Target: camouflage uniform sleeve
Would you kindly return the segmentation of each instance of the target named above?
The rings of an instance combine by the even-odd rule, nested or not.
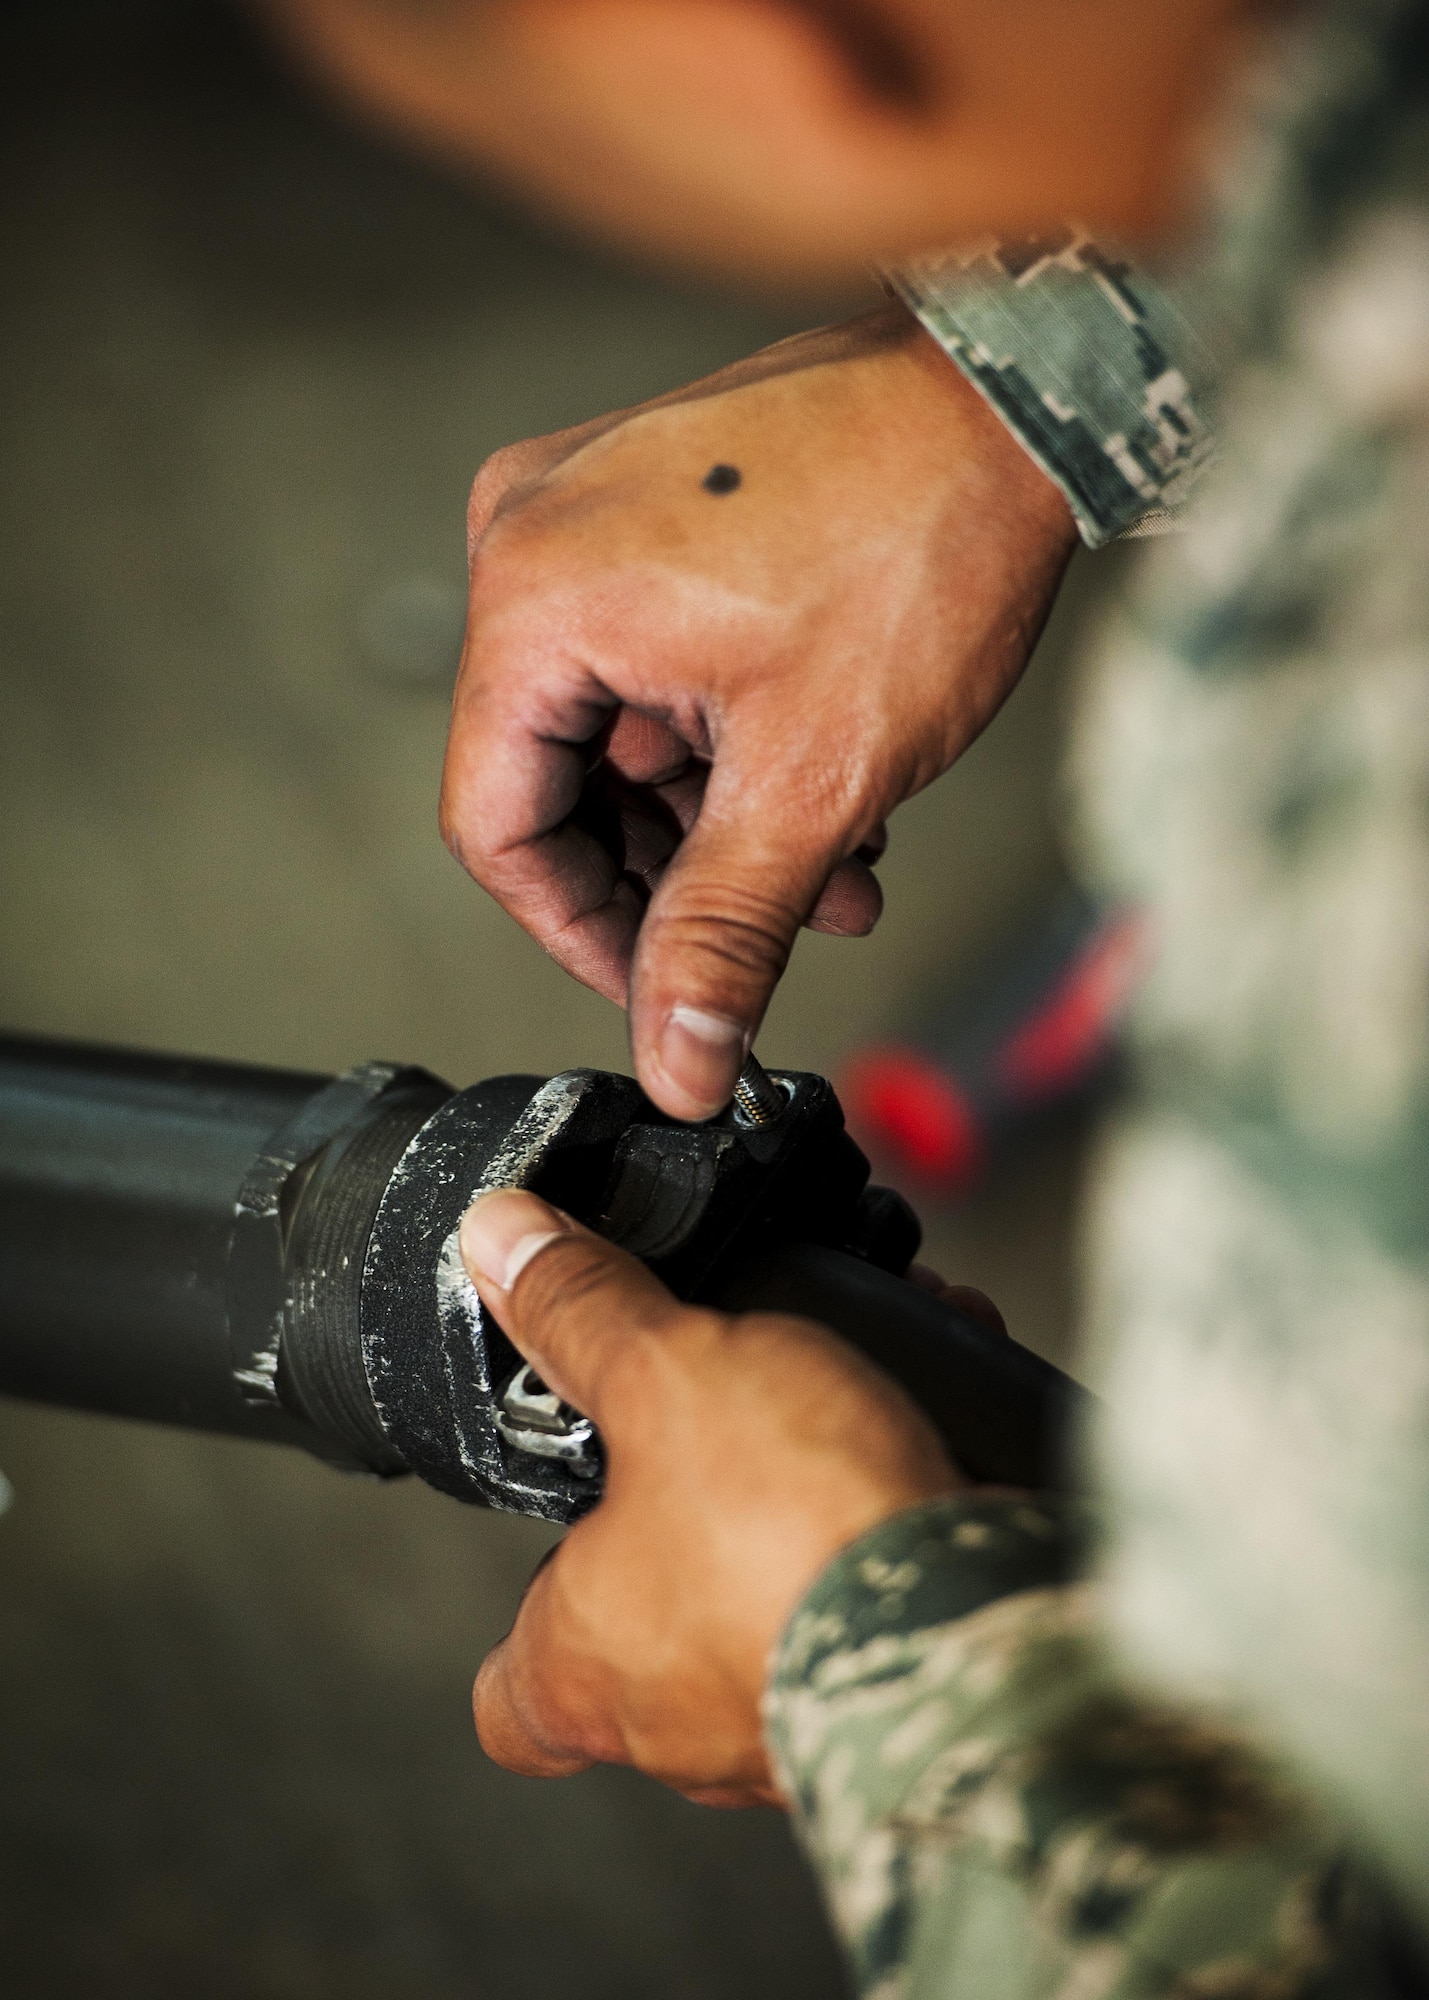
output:
[[[1215,374],[1210,348],[1169,290],[1111,251],[1070,228],[1061,239],[988,244],[973,253],[927,257],[887,273],[888,281],[1066,495],[1086,544],[1096,548],[1125,533],[1159,533],[1175,522],[1210,454],[1206,402]]]
[[[1326,1831],[1264,1760],[1226,1733],[1128,1694],[1097,1641],[1092,1589],[1069,1580],[1079,1565],[1081,1524],[1074,1507],[1010,1496],[958,1496],[903,1513],[842,1553],[808,1593],[783,1636],[766,1701],[766,1726],[778,1771],[866,2000],[1146,2000],[1152,1995],[1257,2000],[1369,1996],[1383,1991],[1366,1929]]]

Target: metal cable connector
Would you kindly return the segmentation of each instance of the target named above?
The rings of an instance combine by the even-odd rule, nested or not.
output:
[[[752,1054],[747,1058],[734,1087],[733,1098],[736,1115],[746,1124],[761,1128],[774,1124],[783,1114],[788,1101],[784,1092]]]

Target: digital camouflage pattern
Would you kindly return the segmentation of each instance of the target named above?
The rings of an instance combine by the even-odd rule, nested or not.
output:
[[[970,253],[922,259],[887,274],[889,282],[1064,491],[1085,542],[1095,548],[1125,533],[1153,533],[1173,523],[1205,467],[1211,445],[1205,405],[1216,374],[1210,349],[1168,288],[1106,246],[1071,228],[1041,241],[989,243]]]
[[[1269,1764],[1229,1733],[1129,1694],[1102,1641],[1094,1591],[1065,1581],[1080,1559],[1080,1524],[1065,1507],[1004,1497],[958,1496],[901,1514],[843,1554],[818,1581],[785,1632],[766,1699],[767,1729],[779,1771],[866,2000],[1142,2000],[1156,1994],[1254,2000],[1389,1993],[1380,1980],[1373,1914],[1351,1891],[1330,1833]]]
[[[1427,1991],[1423,1937],[1387,1920],[1334,1858],[1334,1836],[1264,1757],[1186,1714],[1239,1714],[1429,1921],[1429,4],[1424,0],[1344,0],[1300,13],[1251,82],[1201,283],[1234,347],[1219,405],[1216,458],[1178,535],[1159,544],[1093,660],[1074,759],[1080,856],[1092,883],[1149,911],[1158,953],[1135,1023],[1135,1081],[1101,1162],[1092,1245],[1091,1333],[1106,1410],[1092,1448],[1105,1506],[1096,1595],[1069,1581],[1068,1524],[1039,1503],[955,1500],[884,1525],[823,1576],[786,1633],[769,1693],[769,1739],[866,1994],[885,2000],[1376,1995]],[[901,278],[902,293],[1068,492],[1088,542],[1105,541],[1159,501],[1181,504],[1206,461],[1204,354],[1164,296],[1074,235],[1063,244],[926,264]]]

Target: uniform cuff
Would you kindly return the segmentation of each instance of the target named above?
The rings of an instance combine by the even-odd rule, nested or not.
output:
[[[804,1684],[828,1655],[858,1647],[892,1630],[915,1631],[960,1618],[1015,1592],[1051,1587],[1074,1579],[1084,1566],[1090,1513],[1085,1503],[1060,1497],[974,1494],[947,1495],[894,1516],[840,1553],[816,1579],[788,1623],[775,1657],[773,1683],[792,1678]]]
[[[1210,456],[1211,436],[1205,406],[1215,375],[1210,349],[1167,289],[1113,251],[1071,228],[1044,241],[989,244],[970,254],[926,257],[885,275],[888,282],[1064,493],[1085,543],[1095,548],[1126,534],[1165,532],[1186,502]]]
[[[1005,1598],[1026,1593],[1042,1597],[1081,1575],[1086,1568],[1092,1516],[1086,1502],[1051,1496],[960,1494],[937,1499],[894,1516],[839,1554],[818,1577],[792,1615],[775,1650],[765,1698],[765,1726],[772,1754],[791,1798],[798,1798],[808,1754],[826,1722],[871,1672],[882,1691],[883,1705],[899,1701],[898,1683],[916,1683],[928,1668],[927,1638]]]

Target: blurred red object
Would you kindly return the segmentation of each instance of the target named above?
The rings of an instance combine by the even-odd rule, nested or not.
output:
[[[894,1046],[873,1049],[853,1059],[837,1085],[851,1130],[860,1141],[900,1160],[921,1180],[935,1182],[960,1191],[976,1179],[983,1164],[985,1145],[979,1115],[954,1076],[913,1046]]]
[[[923,1187],[957,1198],[975,1186],[998,1153],[1050,1114],[1097,1089],[1112,1073],[1125,1014],[1147,963],[1146,925],[1139,912],[1123,908],[1105,910],[1074,896],[1061,901],[986,972],[965,985],[923,1034],[858,1052],[839,1077],[839,1091],[853,1136],[889,1168]]]

